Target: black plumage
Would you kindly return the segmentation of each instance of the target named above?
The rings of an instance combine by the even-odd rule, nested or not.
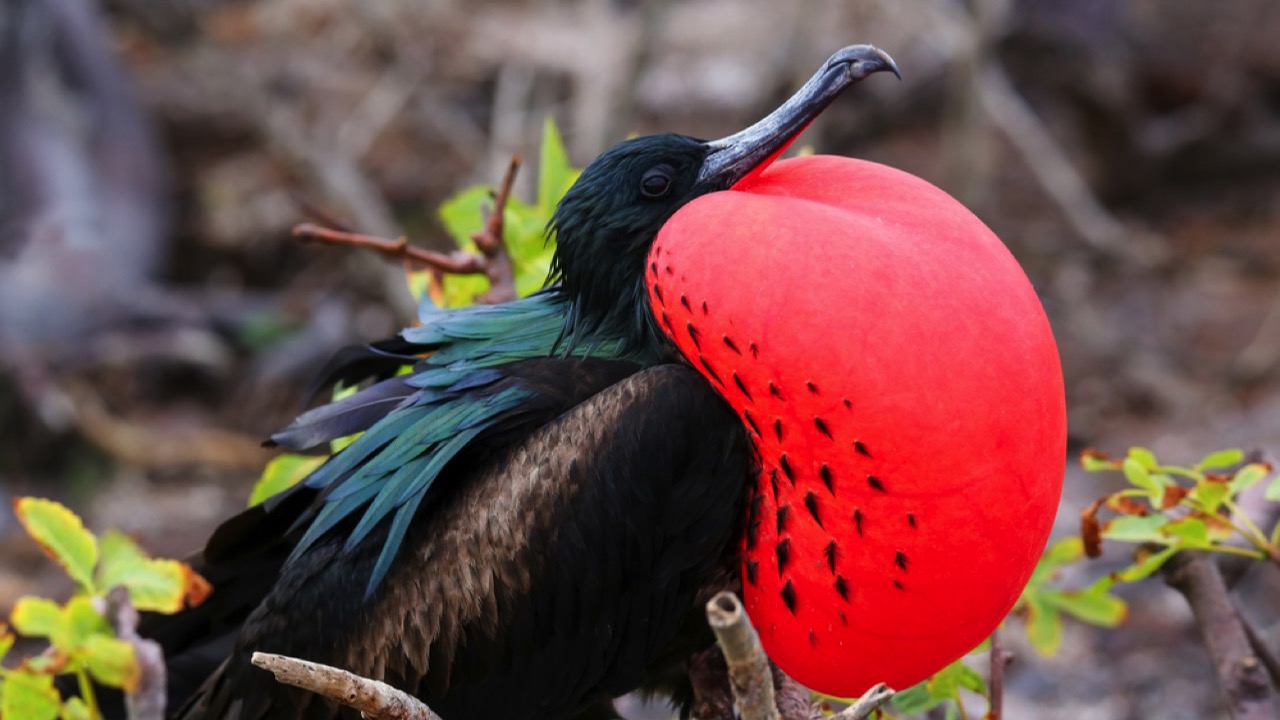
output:
[[[353,715],[311,694],[283,687],[248,662],[253,651],[275,652],[334,665],[414,692],[448,720],[501,717],[532,720],[609,715],[609,698],[643,686],[689,699],[680,669],[689,656],[711,644],[701,608],[713,592],[736,583],[736,550],[751,479],[757,471],[744,428],[714,387],[677,357],[659,331],[642,284],[646,252],[662,226],[682,205],[703,194],[728,188],[782,148],[842,89],[871,73],[893,67],[885,54],[858,45],[835,55],[796,97],[756,126],[718,142],[665,134],[625,141],[590,164],[553,215],[557,247],[549,289],[510,304],[443,311],[424,304],[421,324],[388,341],[345,353],[326,369],[324,380],[376,380],[354,396],[304,414],[272,439],[285,447],[305,449],[360,430],[363,434],[295,488],[224,523],[196,563],[215,588],[206,604],[174,617],[148,618],[142,630],[163,642],[170,666],[170,704],[182,718],[321,718]]]

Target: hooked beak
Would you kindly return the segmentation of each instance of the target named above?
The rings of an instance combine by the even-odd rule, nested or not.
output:
[[[707,143],[710,151],[699,173],[698,182],[724,190],[764,169],[844,90],[872,74],[883,71],[891,72],[900,79],[900,74],[895,62],[887,53],[871,45],[853,45],[838,51],[790,98],[766,117],[750,127],[726,138]]]

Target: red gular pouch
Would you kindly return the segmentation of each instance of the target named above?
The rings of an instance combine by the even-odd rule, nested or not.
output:
[[[726,191],[700,197],[679,210],[663,227],[646,261],[651,306],[665,334],[736,410],[754,442],[761,466],[744,535],[742,570],[745,606],[770,657],[790,676],[816,691],[854,697],[881,680],[900,690],[923,680],[983,641],[1011,609],[1045,545],[1061,492],[1066,426],[1063,380],[1054,338],[1036,294],[1017,262],[994,234],[955,199],[920,178],[875,163],[836,157],[816,156],[780,161]]]

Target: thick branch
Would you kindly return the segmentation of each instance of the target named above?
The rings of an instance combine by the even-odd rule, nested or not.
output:
[[[438,716],[419,700],[382,682],[364,678],[349,672],[321,664],[269,653],[255,652],[251,660],[253,664],[272,672],[278,682],[311,691],[359,711],[367,720],[441,720]]]
[[[832,717],[831,720],[864,720],[894,695],[895,691],[884,683],[878,683],[869,689],[854,703]]]
[[[716,595],[707,605],[708,621],[723,651],[727,665],[730,683],[742,720],[781,720],[775,702],[773,681],[769,667],[769,661],[760,644],[758,635],[752,626],[738,598],[728,591]]]
[[[1229,597],[1226,586],[1213,558],[1199,552],[1184,552],[1174,556],[1163,569],[1166,583],[1181,593],[1188,601],[1221,685],[1227,697],[1231,716],[1237,720],[1262,720],[1276,717],[1276,710],[1270,682],[1264,665],[1252,651],[1242,621]]]

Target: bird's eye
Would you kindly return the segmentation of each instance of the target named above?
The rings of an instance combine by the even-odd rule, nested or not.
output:
[[[669,169],[665,166],[648,169],[642,177],[640,186],[641,192],[646,198],[659,198],[664,196],[670,191],[672,179]]]

